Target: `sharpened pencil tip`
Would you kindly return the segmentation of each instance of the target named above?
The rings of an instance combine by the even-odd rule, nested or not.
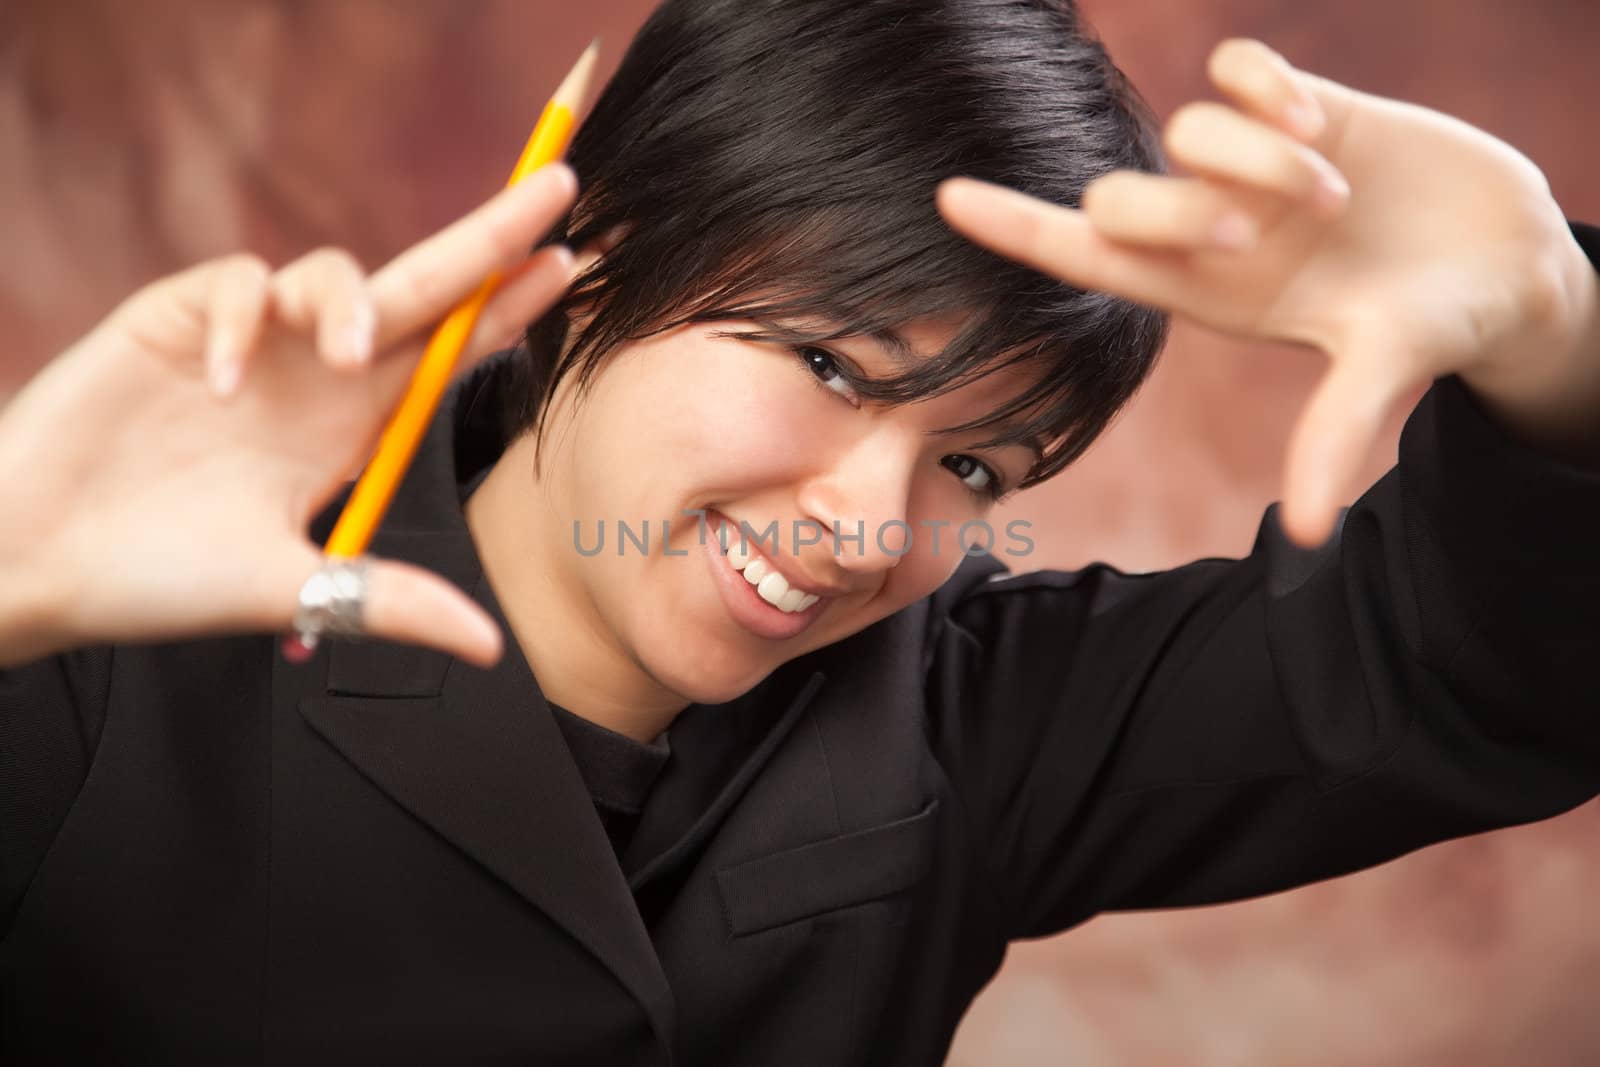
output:
[[[600,52],[600,40],[597,36],[583,52],[552,98],[552,102],[565,106],[575,115],[581,113],[597,65]]]

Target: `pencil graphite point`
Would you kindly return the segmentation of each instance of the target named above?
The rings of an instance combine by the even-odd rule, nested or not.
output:
[[[434,331],[415,369],[407,391],[387,423],[374,456],[362,474],[323,550],[328,557],[354,557],[366,550],[416,452],[478,316],[500,282],[499,273],[487,278],[475,293],[461,301]],[[542,166],[562,158],[583,107],[598,60],[598,38],[587,47],[547,105],[507,183],[514,184]],[[313,635],[301,634],[303,644]]]
[[[551,102],[567,107],[575,116],[581,112],[597,65],[600,51],[600,38],[596,37],[587,47],[556,91]]]

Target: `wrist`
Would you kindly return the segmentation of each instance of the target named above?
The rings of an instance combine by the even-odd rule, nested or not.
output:
[[[1525,317],[1529,329],[1495,356],[1459,373],[1491,414],[1515,436],[1537,447],[1584,466],[1600,466],[1600,270],[1564,224],[1545,284],[1535,289]]]
[[[1583,266],[1585,270],[1582,284],[1587,294],[1584,315],[1585,321],[1580,330],[1579,339],[1575,348],[1575,359],[1582,365],[1591,368],[1600,367],[1600,265],[1585,256]]]
[[[0,628],[0,669],[21,665],[71,647],[66,600],[48,579],[46,569],[30,565],[24,559],[20,564],[0,569]]]

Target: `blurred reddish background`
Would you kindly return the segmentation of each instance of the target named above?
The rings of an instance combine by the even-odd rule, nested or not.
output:
[[[496,189],[554,82],[592,35],[604,34],[612,62],[652,3],[628,0],[578,5],[508,0],[455,4],[348,0],[335,4],[184,0],[0,0],[0,329],[0,401],[137,285],[200,259],[245,246],[278,263],[324,243],[340,243],[373,266]],[[1319,1065],[1589,1065],[1600,1061],[1600,926],[1589,913],[1600,883],[1600,805],[1546,823],[1435,847],[1371,872],[1262,900],[1189,912],[1106,916],[1056,939],[1018,945],[964,1022],[950,1062],[961,1066]],[[1214,42],[1236,34],[1263,38],[1299,65],[1372,92],[1400,97],[1453,113],[1510,141],[1543,167],[1569,217],[1600,221],[1599,147],[1582,139],[1600,89],[1600,11],[1591,0],[1353,0],[1317,5],[1281,0],[1082,0],[1116,57],[1162,115],[1205,91],[1203,60]],[[1262,508],[1277,496],[1281,450],[1320,363],[1302,350],[1244,345],[1180,326],[1153,380],[1115,428],[1077,467],[1007,509],[1040,531],[1035,566],[1075,566],[1099,558],[1136,571],[1248,551]],[[1370,464],[1374,478],[1394,460],[1394,432]]]

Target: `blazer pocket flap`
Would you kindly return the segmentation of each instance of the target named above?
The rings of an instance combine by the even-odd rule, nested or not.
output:
[[[931,819],[940,802],[936,797],[914,815],[889,823],[823,840],[721,869],[716,876],[733,935],[741,936],[896,894],[921,880],[930,868],[935,842]]]

